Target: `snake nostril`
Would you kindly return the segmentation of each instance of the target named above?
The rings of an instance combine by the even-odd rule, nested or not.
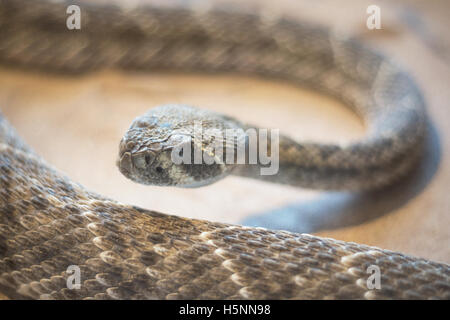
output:
[[[126,147],[129,151],[135,147],[135,143],[131,141],[130,141],[126,143]]]
[[[163,168],[161,166],[157,166],[159,167],[155,167],[157,168],[155,169],[157,173],[162,173],[163,172]]]
[[[132,151],[135,146],[135,143],[131,141],[127,141],[123,139],[124,140],[121,140],[119,147],[119,156],[122,157],[125,153],[130,152]]]

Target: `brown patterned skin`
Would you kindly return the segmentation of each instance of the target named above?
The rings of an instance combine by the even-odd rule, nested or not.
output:
[[[11,298],[42,299],[223,299],[326,299],[330,298],[373,299],[377,298],[450,299],[450,266],[368,246],[286,232],[236,226],[171,216],[122,204],[88,191],[52,168],[21,141],[7,121],[0,115],[0,292]],[[83,2],[83,32],[66,33],[66,2],[28,1],[0,1],[0,27],[3,33],[0,42],[0,62],[63,72],[81,72],[109,66],[145,69],[161,67],[185,70],[233,71],[287,78],[341,98],[368,120],[369,130],[367,138],[353,146],[342,147],[305,144],[292,152],[305,168],[298,183],[321,188],[335,188],[338,184],[350,188],[379,187],[396,179],[413,164],[403,160],[413,159],[423,141],[424,107],[420,93],[408,75],[380,56],[351,41],[331,37],[325,30],[284,20],[264,26],[258,17],[220,12],[197,14],[185,9],[144,9],[130,12],[113,6]],[[81,289],[68,289],[66,269],[72,265],[80,266]],[[369,289],[367,267],[377,265],[381,272],[381,290]],[[293,181],[296,163],[288,159],[283,172],[287,184]],[[378,177],[372,185],[364,175]],[[343,175],[345,166],[355,174]],[[313,150],[324,151],[312,158]]]

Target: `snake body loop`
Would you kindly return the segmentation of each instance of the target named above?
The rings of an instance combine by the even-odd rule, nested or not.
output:
[[[433,298],[450,299],[450,269],[448,265],[368,246],[282,231],[271,231],[177,217],[122,204],[89,191],[52,168],[20,139],[4,117],[0,116],[0,292],[12,298],[53,299],[304,299],[345,298],[366,299],[389,298],[420,299]],[[0,63],[55,72],[78,73],[113,67],[134,70],[170,69],[179,71],[234,72],[282,79],[323,92],[342,100],[366,121],[368,134],[360,141],[346,145],[326,145],[309,142],[295,142],[287,137],[280,137],[280,174],[263,177],[256,173],[257,167],[246,166],[231,173],[311,188],[360,190],[382,187],[398,179],[410,169],[421,152],[425,134],[424,102],[419,90],[408,74],[386,58],[356,41],[332,33],[326,29],[287,19],[267,20],[255,15],[215,10],[200,13],[186,8],[161,8],[145,7],[129,10],[95,1],[82,2],[82,30],[70,33],[66,28],[66,9],[69,4],[64,1],[18,1],[2,0],[0,4]],[[183,185],[213,180],[225,173],[226,167],[171,167],[162,150],[176,140],[172,130],[198,119],[203,120],[211,127],[241,126],[239,121],[206,111],[178,106],[157,108],[135,121],[121,142],[118,165],[124,175],[139,182],[166,185]],[[74,265],[80,268],[82,288],[75,290],[67,288],[67,268]],[[381,270],[381,289],[372,290],[367,284],[368,268],[375,265]]]

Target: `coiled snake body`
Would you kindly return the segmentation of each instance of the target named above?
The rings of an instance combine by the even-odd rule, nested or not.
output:
[[[135,121],[121,142],[118,165],[125,175],[139,182],[166,185],[195,185],[208,182],[228,172],[313,188],[358,190],[383,187],[405,174],[420,153],[425,131],[424,102],[417,87],[407,74],[381,55],[367,49],[357,41],[334,35],[327,30],[287,19],[264,19],[258,16],[215,10],[199,12],[183,9],[143,7],[133,10],[92,2],[81,2],[83,29],[73,32],[66,29],[66,9],[69,4],[62,1],[4,1],[0,1],[0,59],[3,63],[61,72],[84,72],[106,67],[150,70],[160,68],[186,71],[237,72],[281,78],[322,91],[344,101],[366,120],[368,132],[364,140],[344,146],[297,143],[286,137],[280,137],[280,170],[276,176],[259,176],[253,165],[233,168],[226,166],[206,167],[176,166],[168,162],[166,151],[174,147],[171,131],[195,120],[205,120],[206,126],[240,126],[239,122],[218,114],[180,106],[168,106],[155,109]],[[233,299],[412,298],[450,298],[450,269],[448,265],[368,246],[282,231],[271,231],[177,217],[122,204],[88,191],[52,168],[23,142],[4,118],[0,117],[0,292],[12,298],[53,299]],[[68,266],[80,267],[81,283],[80,289],[69,289],[66,283]],[[369,288],[367,269],[377,265],[381,274],[381,288]]]

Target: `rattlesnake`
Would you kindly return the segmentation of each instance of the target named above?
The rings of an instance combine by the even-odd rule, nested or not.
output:
[[[66,9],[69,4],[63,1],[4,1],[0,1],[0,62],[12,65],[49,71],[79,73],[107,67],[151,70],[160,68],[187,71],[226,72],[230,71],[286,79],[336,97],[344,101],[366,120],[369,131],[363,140],[347,145],[299,144],[286,137],[280,137],[280,167],[277,175],[260,176],[257,166],[177,166],[167,162],[164,152],[172,148],[170,137],[173,126],[182,127],[196,119],[205,120],[208,126],[241,125],[236,120],[210,112],[182,106],[167,106],[152,110],[135,121],[121,142],[118,165],[123,173],[136,181],[164,185],[196,185],[209,182],[229,172],[284,183],[314,188],[359,190],[382,187],[400,178],[410,169],[421,152],[425,134],[425,117],[424,100],[410,76],[382,55],[367,48],[357,41],[335,34],[324,28],[284,18],[268,19],[259,16],[221,10],[195,11],[185,8],[157,8],[146,6],[135,9],[125,9],[96,1],[82,2],[82,30],[70,31],[66,28]],[[448,265],[368,246],[302,234],[230,225],[173,216],[122,204],[87,190],[54,169],[21,140],[4,117],[0,117],[0,292],[11,298],[54,299],[224,299],[417,298],[450,298],[450,269]],[[68,288],[68,266],[77,266],[80,271],[80,288]],[[367,281],[374,266],[380,270],[380,288],[371,288]],[[159,139],[163,145],[155,148],[155,139]]]

